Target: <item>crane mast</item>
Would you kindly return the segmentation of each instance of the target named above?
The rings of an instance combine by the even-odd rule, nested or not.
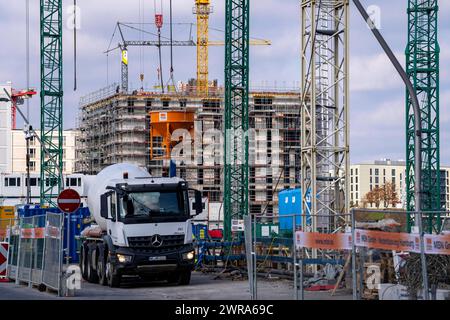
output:
[[[431,211],[442,211],[441,198],[440,148],[439,133],[439,58],[440,50],[437,37],[438,5],[438,0],[408,0],[408,42],[406,50],[406,60],[407,72],[416,91],[421,107],[422,139],[422,183],[420,187],[422,200],[422,211],[429,211],[427,226],[428,232],[432,232],[433,228],[439,229],[441,223],[439,215]],[[409,213],[409,230],[415,224],[413,211],[420,209],[415,207],[415,199],[414,190],[415,182],[414,175],[415,155],[414,138],[416,133],[414,123],[415,118],[410,96],[407,92],[406,107],[406,121],[407,153],[406,176],[407,209]]]
[[[209,77],[209,55],[208,57],[209,49],[209,16],[212,11],[212,7],[210,5],[210,0],[196,0],[194,12],[197,16],[197,94],[201,96],[207,96],[209,87],[208,83]]]
[[[41,182],[40,187],[41,205],[45,205],[56,206],[55,201],[63,186],[62,171],[63,173],[63,99],[63,72],[62,27],[62,0],[40,0],[40,42],[41,86],[41,160],[40,174]]]
[[[225,239],[231,240],[232,236],[231,227],[232,220],[241,219],[248,214],[249,200],[249,185],[249,139],[248,135],[249,123],[249,6],[249,0],[226,0],[226,21],[225,86],[225,153],[224,174],[225,178],[224,185],[224,235]]]

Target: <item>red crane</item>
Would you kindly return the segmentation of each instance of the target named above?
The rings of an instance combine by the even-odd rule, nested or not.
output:
[[[17,106],[25,104],[24,103],[25,99],[29,99],[38,93],[33,89],[32,89],[17,91],[13,89],[12,92],[11,98],[12,102],[11,111],[11,121],[12,129],[16,129],[17,123],[16,124],[17,114]]]

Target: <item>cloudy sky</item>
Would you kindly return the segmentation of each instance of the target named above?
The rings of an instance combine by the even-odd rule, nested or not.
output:
[[[354,163],[382,158],[405,159],[405,119],[404,86],[352,5],[351,10],[351,81],[351,162]],[[79,98],[84,95],[120,80],[120,60],[118,52],[111,53],[108,57],[103,53],[109,46],[116,22],[153,22],[154,0],[76,0],[81,9],[81,28],[78,35],[78,90],[73,92],[73,33],[67,26],[64,30],[65,88],[64,120],[66,128],[75,128]],[[291,87],[300,81],[300,0],[252,0],[251,5],[251,37],[271,40],[273,45],[269,47],[251,47],[251,81],[253,86],[270,85]],[[14,88],[22,88],[26,86],[25,59],[25,0],[0,0],[0,28],[2,36],[2,47],[0,51],[0,83],[12,80]],[[450,40],[450,22],[442,19],[450,13],[450,0],[440,0],[441,93],[441,163],[450,165]],[[407,36],[406,0],[364,0],[365,6],[376,5],[381,8],[381,31],[403,63]],[[139,75],[142,71],[145,75],[145,86],[150,87],[157,83],[157,48],[130,49],[130,84],[134,87],[140,86]],[[190,24],[196,22],[192,11],[194,0],[173,0],[176,40],[189,40]],[[39,0],[31,0],[31,85],[39,88]],[[196,76],[196,52],[194,47],[175,48],[174,56],[175,78],[183,81]],[[211,17],[211,39],[223,41],[224,17],[224,0],[213,0],[214,12]],[[218,79],[223,84],[224,47],[213,47],[210,51],[210,78]],[[32,123],[38,128],[39,122],[39,101],[36,97],[31,104]],[[167,78],[169,67],[168,50],[164,49],[163,69]],[[162,1],[165,20],[168,21],[168,0],[156,0],[158,8]],[[67,10],[72,1],[64,1],[65,23],[71,17]],[[140,33],[130,32],[126,36],[139,40]],[[118,44],[117,34],[112,43]],[[147,26],[148,31],[154,32],[151,26]]]

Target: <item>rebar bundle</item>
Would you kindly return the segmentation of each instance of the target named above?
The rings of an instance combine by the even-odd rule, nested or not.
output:
[[[418,291],[423,287],[422,280],[422,271],[420,254],[411,254],[406,260],[404,265],[400,271],[400,284],[401,284],[407,287],[408,294],[412,297],[416,297]],[[428,280],[431,288],[436,288],[441,284],[450,284],[450,256],[438,255],[427,255],[427,262]]]

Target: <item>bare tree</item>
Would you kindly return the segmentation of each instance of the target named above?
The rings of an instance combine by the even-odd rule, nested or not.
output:
[[[366,208],[367,204],[374,205],[378,210],[382,204],[386,210],[389,206],[394,207],[400,202],[396,188],[395,184],[389,182],[380,187],[378,186],[374,188],[366,194],[363,200],[363,204]]]

